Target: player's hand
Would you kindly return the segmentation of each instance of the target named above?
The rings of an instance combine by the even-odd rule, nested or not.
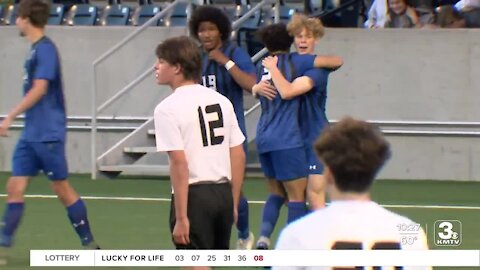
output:
[[[174,243],[184,245],[188,245],[190,242],[189,236],[190,226],[188,218],[183,218],[185,219],[176,220],[172,235]]]
[[[262,60],[262,64],[266,69],[270,70],[275,67],[277,67],[278,59],[278,57],[276,56],[268,56]]]
[[[232,224],[236,224],[238,220],[238,206],[234,206],[233,211],[234,209],[233,213],[234,223]]]
[[[7,137],[8,135],[8,130],[11,124],[12,120],[8,117],[7,117],[1,122],[0,127],[0,136],[3,137]]]
[[[269,100],[273,100],[276,97],[277,93],[276,89],[271,83],[269,80],[263,80],[258,83],[254,85],[252,89],[252,93],[256,96],[256,95],[260,95],[263,96]]]
[[[208,55],[210,60],[213,60],[222,65],[225,65],[230,59],[223,54],[219,49],[213,49],[215,50],[211,50]]]

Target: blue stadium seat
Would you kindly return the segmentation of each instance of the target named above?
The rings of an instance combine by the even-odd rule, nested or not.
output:
[[[132,24],[137,26],[142,25],[161,11],[161,7],[160,7],[156,5],[143,5],[138,7],[133,16],[132,20]],[[159,25],[160,21],[160,19],[157,20],[157,21],[151,24],[151,26],[155,26]]]
[[[80,5],[75,5],[71,7],[68,23],[70,25],[83,25],[88,26],[88,25],[92,26],[96,24],[97,17],[98,15],[98,11],[97,7],[94,6],[89,4],[78,4]]]
[[[130,7],[123,5],[117,4],[119,5],[111,5],[107,6],[104,10],[104,19],[102,19],[102,25],[113,26],[122,26],[127,25],[130,17]]]
[[[16,5],[9,5],[6,10],[5,20],[5,24],[8,25],[15,25],[18,11],[18,4],[14,4]]]
[[[65,8],[63,4],[52,4],[50,8],[50,13],[47,25],[61,25],[63,22],[65,10]]]
[[[52,3],[55,4],[61,4],[64,6],[64,10],[67,11],[69,11],[73,5],[88,4],[90,4],[89,0],[53,0]]]
[[[3,5],[0,5],[0,25],[3,24],[4,19],[3,15],[3,11],[4,9]]]
[[[179,2],[170,12],[170,14],[166,15],[161,21],[159,25],[168,27],[173,26],[181,26],[185,27],[187,24],[187,20],[188,20],[187,16],[189,4],[184,2]]]

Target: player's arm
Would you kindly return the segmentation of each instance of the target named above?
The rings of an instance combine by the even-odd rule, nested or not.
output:
[[[324,68],[331,69],[335,70],[339,68],[343,65],[343,60],[341,57],[335,56],[329,56],[317,55],[314,60],[314,67],[319,68]]]
[[[0,136],[7,136],[7,131],[14,119],[19,115],[23,113],[32,107],[47,93],[48,89],[48,80],[41,79],[33,80],[33,85],[32,87],[23,98],[20,103],[11,110],[0,126]]]
[[[172,234],[174,242],[180,244],[189,244],[189,222],[187,214],[189,176],[188,163],[184,151],[184,145],[178,119],[175,117],[175,113],[169,108],[164,108],[161,104],[155,108],[154,115],[155,135],[157,151],[162,152],[167,152],[169,157],[170,169],[170,177],[174,195],[175,214],[176,222]]]
[[[311,90],[315,86],[314,82],[311,78],[307,76],[303,76],[295,79],[293,82],[289,82],[283,75],[277,66],[278,58],[270,56],[265,58],[262,62],[263,66],[269,70],[273,81],[275,86],[279,92],[282,99],[286,99],[287,100],[303,94]]]
[[[175,216],[176,222],[173,234],[174,242],[181,244],[187,244],[190,242],[189,237],[189,221],[187,216],[188,194],[188,188],[189,184],[188,179],[188,163],[185,154],[183,150],[168,151],[170,163],[170,174],[171,182],[174,193]]]
[[[243,148],[243,144],[241,144],[230,148],[231,171],[232,177],[231,181],[232,191],[234,206],[234,212],[238,208],[239,200],[244,178],[246,159],[245,153]],[[236,223],[236,216],[235,221]]]
[[[214,60],[218,63],[226,68],[237,84],[241,86],[245,90],[251,92],[252,88],[256,81],[255,73],[249,73],[242,70],[237,64],[234,60],[230,59],[225,55],[218,49],[216,49],[209,52],[209,57]],[[233,61],[230,64],[229,61]],[[229,63],[229,66],[226,64]]]

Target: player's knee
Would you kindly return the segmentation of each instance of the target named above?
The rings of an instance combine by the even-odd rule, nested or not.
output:
[[[11,177],[8,181],[6,185],[6,191],[8,195],[9,199],[20,199],[22,198],[28,183],[28,179],[21,178],[17,177]]]

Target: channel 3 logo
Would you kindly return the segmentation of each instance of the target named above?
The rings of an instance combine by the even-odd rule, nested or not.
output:
[[[436,220],[434,227],[434,237],[435,245],[440,246],[459,246],[462,241],[462,223],[457,220]]]

